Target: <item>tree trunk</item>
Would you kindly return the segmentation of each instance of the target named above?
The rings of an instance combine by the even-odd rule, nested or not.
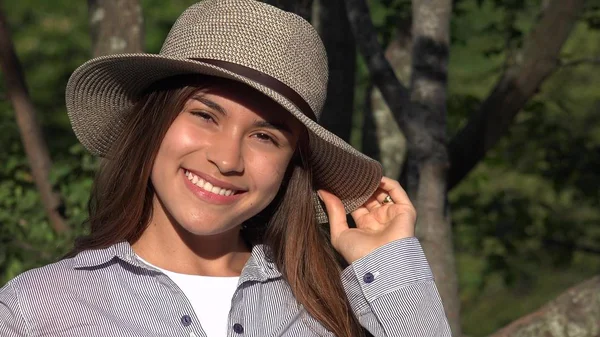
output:
[[[449,216],[446,197],[446,175],[449,164],[446,146],[446,85],[449,42],[449,21],[451,14],[451,0],[413,0],[413,44],[411,86],[410,92],[405,88],[395,75],[392,67],[385,58],[370,17],[368,6],[364,0],[346,0],[348,15],[357,43],[366,63],[373,82],[380,90],[395,119],[408,140],[408,156],[403,175],[403,184],[416,207],[418,213],[417,234],[423,245],[434,274],[454,336],[460,336],[460,307]]]
[[[449,165],[446,143],[446,91],[450,20],[452,12],[452,0],[412,0],[413,44],[412,69],[410,95],[411,103],[410,114],[411,126],[406,135],[408,143],[408,155],[405,175],[407,184],[407,190],[417,208],[418,218],[416,230],[432,269],[454,337],[461,336],[460,319],[460,305],[451,229],[447,200],[446,178]]]
[[[349,34],[350,28],[343,0],[322,0],[316,2],[313,18],[313,24],[318,31],[324,43],[328,55],[329,77],[327,97],[319,123],[346,141],[349,141],[352,129],[354,92],[354,81],[356,65],[356,52],[353,36]]]
[[[364,98],[363,118],[361,152],[374,159],[381,162],[381,150],[378,138],[378,131],[373,111],[375,108],[372,98],[372,94],[376,88],[372,85],[369,85],[364,92],[365,97]],[[384,175],[387,175],[384,166]],[[379,96],[383,101],[383,99],[380,93]]]
[[[519,319],[489,337],[569,337],[573,336],[582,337],[600,337],[600,275],[571,288],[543,307],[536,311]]]
[[[277,7],[283,10],[287,11],[292,12],[302,17],[311,23],[312,16],[313,0],[266,0],[264,2]]]
[[[382,95],[380,90],[375,87],[369,88],[370,96],[367,105],[369,108],[365,113],[365,125],[373,125],[375,137],[364,137],[363,145],[363,149],[376,149],[376,151],[371,150],[379,155],[378,160],[382,163],[384,175],[397,179],[400,177],[407,150],[406,139],[395,120],[392,112],[387,105]],[[399,23],[396,37],[386,48],[385,56],[392,67],[396,76],[401,82],[410,83],[412,61],[412,46],[411,23],[407,21]],[[365,127],[363,132],[374,132]],[[368,144],[369,141],[375,141],[375,144]]]
[[[411,122],[407,112],[410,102],[408,89],[400,82],[396,76],[392,67],[386,59],[384,52],[378,40],[377,32],[371,20],[368,6],[364,0],[345,0],[348,17],[358,48],[363,57],[368,68],[372,83],[379,89],[401,130],[406,134]]]
[[[50,155],[39,124],[37,119],[35,110],[29,95],[21,65],[16,54],[10,34],[8,24],[2,11],[0,8],[0,60],[4,79],[6,83],[7,94],[14,108],[18,127],[26,154],[32,171],[32,175],[51,225],[56,232],[61,233],[68,231],[68,227],[60,211],[62,203],[58,194],[53,191],[49,178],[49,173],[52,165]]]
[[[139,0],[88,0],[88,6],[93,52],[94,57],[113,54],[126,53],[134,53],[143,52],[144,48],[144,38],[142,9]]]
[[[517,113],[523,108],[525,104],[539,89],[544,80],[559,66],[559,54],[562,47],[569,35],[583,7],[584,0],[555,0],[547,4],[539,22],[526,38],[523,51],[516,59],[521,61],[507,69],[490,94],[481,105],[477,111],[473,113],[467,124],[455,137],[451,142],[449,148],[451,167],[448,174],[448,184],[449,190],[457,185],[475,166],[508,130]]]

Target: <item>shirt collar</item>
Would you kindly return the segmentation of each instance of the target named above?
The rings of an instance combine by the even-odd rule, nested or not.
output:
[[[278,278],[282,276],[276,265],[267,255],[265,251],[267,246],[260,244],[253,247],[250,257],[243,269],[240,278],[240,284],[246,281],[256,281],[263,282],[272,279]]]
[[[77,254],[74,258],[74,263],[73,267],[77,269],[99,267],[108,263],[117,258],[129,264],[147,269],[155,270],[141,262],[137,258],[135,253],[128,242],[124,241],[103,249],[85,250]],[[240,278],[240,283],[247,281],[257,281],[262,282],[273,279],[283,276],[277,268],[275,263],[268,258],[265,249],[266,246],[260,244],[254,246],[249,259],[243,269]]]
[[[134,260],[135,253],[128,242],[124,241],[112,245],[106,248],[101,249],[85,250],[78,253],[74,258],[74,268],[91,268],[100,266],[106,264],[111,261],[116,257],[128,262]]]

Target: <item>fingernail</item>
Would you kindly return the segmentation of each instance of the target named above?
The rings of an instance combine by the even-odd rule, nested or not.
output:
[[[321,190],[317,191],[317,194],[321,201],[324,201],[320,191]]]

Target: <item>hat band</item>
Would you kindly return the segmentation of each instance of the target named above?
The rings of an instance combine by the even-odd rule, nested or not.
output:
[[[296,91],[277,79],[254,69],[230,62],[221,60],[197,58],[192,58],[192,60],[211,64],[230,71],[259,83],[273,90],[287,98],[303,112],[309,118],[316,122],[317,120],[315,113],[310,106]]]

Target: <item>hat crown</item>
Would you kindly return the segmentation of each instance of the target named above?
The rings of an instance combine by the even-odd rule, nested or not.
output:
[[[326,96],[328,72],[326,51],[318,34],[310,23],[299,16],[255,0],[205,0],[189,7],[175,22],[160,51],[160,55],[192,59],[210,59],[234,63],[250,68],[277,79],[295,91],[309,104],[315,115],[319,118]]]

